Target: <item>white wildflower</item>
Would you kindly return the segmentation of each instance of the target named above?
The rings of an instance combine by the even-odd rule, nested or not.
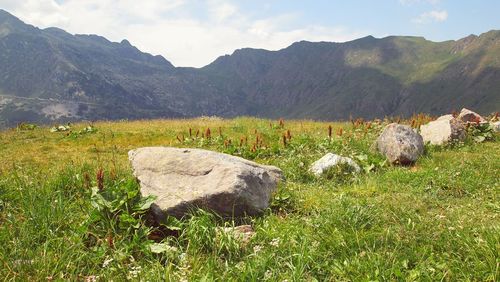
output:
[[[240,270],[243,270],[245,267],[245,262],[241,261],[240,262],[236,264],[236,268]]]
[[[127,279],[128,277],[128,279],[137,278],[138,274],[140,274],[141,270],[141,266],[132,266],[130,271],[129,272]]]
[[[114,260],[113,258],[109,258],[107,259],[103,262],[102,267],[105,268]]]
[[[183,262],[186,260],[187,260],[187,254],[184,252],[179,255],[179,260]]]
[[[99,276],[91,275],[87,276],[85,276],[83,281],[88,282],[96,282],[98,280]]]
[[[319,247],[320,243],[321,242],[315,241],[312,242],[312,247],[315,248]]]
[[[264,274],[264,280],[269,280],[272,276],[272,272],[269,270],[267,270]]]
[[[278,247],[280,243],[280,238],[274,238],[270,243],[270,245],[274,247]]]

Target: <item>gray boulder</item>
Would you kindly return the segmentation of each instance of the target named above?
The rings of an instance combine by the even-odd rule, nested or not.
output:
[[[428,142],[433,145],[442,145],[454,141],[463,141],[466,137],[466,131],[465,127],[462,122],[452,117],[451,119],[445,118],[439,118],[435,121],[429,122],[428,124],[420,126],[420,133],[423,139],[424,143]]]
[[[480,115],[468,109],[464,108],[463,108],[457,118],[461,121],[465,123],[486,123],[487,121]]]
[[[332,167],[336,166],[340,164],[347,164],[352,167],[355,172],[360,172],[360,167],[351,158],[345,157],[340,156],[332,153],[327,153],[327,154],[312,164],[310,170],[313,174],[317,176],[321,176],[325,171]]]
[[[415,162],[418,158],[423,153],[424,145],[422,137],[409,126],[393,123],[386,126],[376,142],[377,150],[387,157],[387,158],[392,164],[409,165]]]
[[[167,214],[180,218],[194,208],[200,208],[216,212],[222,216],[232,216],[255,215],[260,213],[268,207],[271,195],[275,190],[278,182],[283,180],[283,173],[278,167],[261,165],[235,156],[199,149],[185,149],[166,147],[147,147],[129,151],[129,156],[135,177],[139,180],[142,196],[154,195],[158,197],[152,207],[152,211],[156,220],[161,221]]]

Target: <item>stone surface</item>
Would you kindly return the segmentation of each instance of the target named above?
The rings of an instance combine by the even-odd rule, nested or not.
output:
[[[420,133],[423,139],[424,143],[428,142],[433,145],[442,145],[450,142],[457,141],[461,141],[465,139],[466,135],[466,131],[465,127],[462,122],[452,117],[451,119],[444,118],[442,119],[438,119],[420,127]]]
[[[500,132],[500,121],[496,121],[494,122],[490,122],[490,125],[493,130],[493,132]]]
[[[423,152],[424,146],[422,137],[409,126],[393,123],[386,126],[376,142],[377,150],[387,157],[388,160],[393,164],[409,165],[415,162]]]
[[[221,232],[223,232],[232,236],[237,240],[244,244],[246,244],[255,236],[255,232],[252,226],[250,225],[239,225],[241,226],[229,227],[225,227],[220,229]]]
[[[496,121],[498,122],[493,122],[491,123],[491,127],[492,127],[494,132],[500,132],[500,121]]]
[[[318,176],[322,175],[325,171],[332,167],[336,166],[340,164],[347,164],[353,168],[355,172],[360,172],[360,168],[356,163],[356,162],[351,159],[347,157],[343,157],[332,153],[327,153],[327,154],[318,160],[314,162],[311,166],[310,171],[317,176]]]
[[[167,214],[177,217],[181,217],[194,208],[200,208],[213,211],[222,216],[232,216],[255,215],[260,213],[268,207],[270,198],[279,181],[283,180],[283,175],[281,169],[271,166],[264,166],[235,156],[199,149],[185,149],[166,147],[147,147],[129,151],[129,157],[134,173],[140,184],[141,192],[144,196],[155,195],[157,198],[151,209],[157,221],[161,221]]]
[[[465,123],[486,123],[486,120],[480,115],[468,109],[464,108],[463,108],[457,118],[459,120]]]
[[[439,117],[436,119],[437,121],[440,120],[452,120],[456,118],[451,114],[446,114],[448,115],[443,115]]]

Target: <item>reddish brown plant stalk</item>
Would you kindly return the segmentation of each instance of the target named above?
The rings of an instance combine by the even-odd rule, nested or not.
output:
[[[98,169],[98,170],[96,174],[97,186],[100,191],[102,191],[104,188],[104,172],[102,168]]]
[[[116,178],[116,173],[115,168],[111,168],[109,175],[110,179],[115,180]]]
[[[90,188],[91,179],[89,174],[87,173],[89,172],[86,172],[83,174],[84,188],[88,189],[89,188]]]
[[[252,152],[256,152],[256,145],[254,142],[252,149],[251,150]]]
[[[107,241],[108,245],[110,248],[114,248],[114,244],[112,235],[110,233],[107,237]]]
[[[279,125],[281,128],[285,128],[283,127],[285,126],[283,118],[280,118],[279,121]]]

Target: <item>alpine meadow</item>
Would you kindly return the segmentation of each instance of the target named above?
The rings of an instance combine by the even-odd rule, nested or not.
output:
[[[493,13],[499,5],[480,0],[472,4],[438,0],[369,2],[313,1],[301,4],[284,1],[140,1],[29,1],[25,3],[0,0],[0,281],[500,281],[500,23]],[[233,51],[202,67],[176,66],[183,59],[208,59],[213,49]],[[134,40],[143,48],[173,48],[155,56],[131,45]],[[92,28],[105,35],[86,34]],[[403,32],[413,36],[386,36]]]

